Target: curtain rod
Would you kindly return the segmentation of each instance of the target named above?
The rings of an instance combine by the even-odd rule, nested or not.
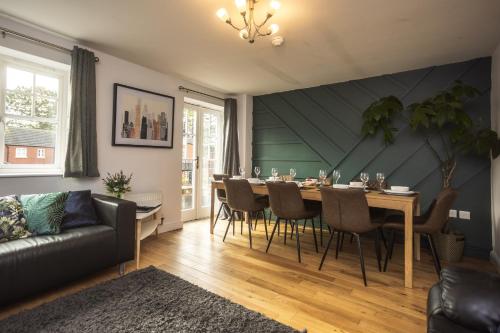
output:
[[[220,100],[224,100],[226,99],[222,98],[212,95],[208,94],[198,91],[186,88],[182,86],[179,86],[178,89],[187,93],[195,93],[197,94],[206,96]]]
[[[5,38],[7,34],[15,37],[29,41],[35,43],[40,44],[59,51],[70,53],[72,52],[72,50],[53,43],[42,40],[28,35],[11,30],[0,26],[0,30],[3,38]],[[95,56],[95,62],[99,62],[99,58]]]

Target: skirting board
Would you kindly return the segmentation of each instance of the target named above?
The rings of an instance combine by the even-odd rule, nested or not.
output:
[[[159,233],[169,232],[170,231],[175,230],[182,229],[183,225],[183,223],[178,221],[166,221],[164,220],[162,225],[159,226]]]
[[[490,255],[490,259],[492,263],[496,266],[497,271],[500,273],[500,256],[499,256],[495,253],[497,252],[491,251]]]

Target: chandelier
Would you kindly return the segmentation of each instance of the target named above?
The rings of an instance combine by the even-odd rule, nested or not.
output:
[[[235,29],[239,31],[239,35],[242,39],[247,40],[251,43],[253,43],[257,37],[262,37],[272,35],[279,31],[279,27],[276,23],[271,24],[266,28],[265,26],[271,18],[281,6],[280,2],[275,0],[271,1],[264,20],[259,25],[255,20],[254,10],[255,4],[259,2],[259,0],[235,0],[235,4],[242,17],[244,25],[245,26],[239,27],[233,23],[226,9],[221,7],[216,14],[222,21],[228,24]]]

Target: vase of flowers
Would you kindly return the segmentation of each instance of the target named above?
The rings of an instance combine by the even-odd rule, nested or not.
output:
[[[102,179],[108,193],[118,198],[122,198],[124,193],[131,191],[130,182],[131,182],[132,174],[128,176],[125,175],[121,169],[118,173],[111,174],[108,172],[106,177]]]

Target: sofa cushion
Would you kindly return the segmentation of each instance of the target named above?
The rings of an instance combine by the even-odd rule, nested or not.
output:
[[[473,330],[491,332],[496,332],[500,325],[500,276],[495,274],[480,272],[451,267],[441,271],[442,307],[444,313],[446,317],[459,324]]]
[[[64,283],[83,276],[89,273],[117,264],[117,246],[116,233],[112,227],[100,225],[66,230],[56,235],[35,236],[3,243],[0,243],[0,284],[8,288],[0,288],[0,304],[5,304],[12,300],[21,298],[42,290],[60,286]]]
[[[21,195],[20,198],[28,225],[28,230],[36,235],[56,234],[60,232],[60,225],[61,225],[64,212],[64,206],[68,193],[66,192],[58,192],[54,193],[37,194],[25,195]]]
[[[26,220],[23,213],[22,206],[15,195],[8,196],[0,197],[0,242],[18,239],[21,238],[28,237],[30,234],[27,229]]]
[[[92,203],[91,193],[90,189],[85,191],[73,191],[69,192],[68,197],[65,204],[64,211],[64,215],[63,220],[61,225],[61,229],[68,229],[78,227],[94,225],[98,224],[96,213],[94,207]]]

